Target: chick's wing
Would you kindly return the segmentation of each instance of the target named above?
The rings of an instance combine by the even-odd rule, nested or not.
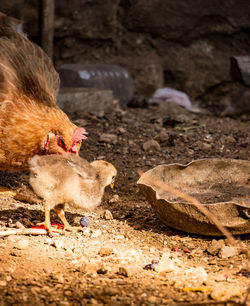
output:
[[[97,179],[96,178],[96,172],[94,168],[90,165],[88,161],[76,155],[72,154],[65,154],[65,157],[69,166],[71,167],[73,171],[79,175],[84,179],[89,181]]]

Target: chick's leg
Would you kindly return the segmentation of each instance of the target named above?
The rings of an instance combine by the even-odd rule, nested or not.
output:
[[[71,231],[76,231],[81,230],[82,232],[83,228],[79,226],[80,227],[75,227],[70,225],[67,220],[65,216],[64,209],[64,205],[57,205],[54,209],[58,216],[60,218],[64,225],[64,230]]]
[[[51,226],[50,215],[50,202],[47,202],[46,200],[45,205],[45,217],[44,226],[50,236],[53,236],[53,232],[62,233],[62,231],[54,228]]]

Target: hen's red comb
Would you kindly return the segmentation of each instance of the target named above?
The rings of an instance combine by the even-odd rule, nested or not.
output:
[[[88,134],[84,128],[76,128],[73,134],[73,138],[74,142],[76,142],[87,139],[87,136],[84,136]]]

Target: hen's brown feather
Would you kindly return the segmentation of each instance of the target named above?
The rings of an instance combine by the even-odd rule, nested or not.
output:
[[[29,158],[36,154],[45,154],[44,147],[48,134],[52,132],[56,135],[62,136],[67,148],[71,148],[73,141],[72,136],[76,127],[69,119],[65,113],[57,106],[56,101],[59,88],[59,77],[49,57],[36,45],[28,40],[26,36],[17,33],[13,30],[0,24],[0,169],[23,169],[28,167],[27,162]],[[59,153],[53,150],[47,153]]]
[[[19,34],[10,28],[6,27],[0,27],[0,96],[5,98],[11,94],[25,95],[29,98],[49,106],[56,105],[56,100],[60,82],[58,74],[55,70],[49,57],[44,53],[42,49],[33,43],[24,35]]]

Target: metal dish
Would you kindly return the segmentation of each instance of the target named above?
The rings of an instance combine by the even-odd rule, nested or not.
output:
[[[139,179],[137,183],[140,189],[149,201],[161,220],[166,224],[174,228],[191,233],[206,235],[220,236],[222,235],[215,225],[192,204],[186,201],[156,187],[153,182],[156,181],[164,183],[198,199],[210,212],[214,214],[224,227],[228,229],[233,234],[245,234],[250,233],[250,162],[245,160],[221,159],[203,159],[194,161],[186,165],[179,164],[161,165],[154,168],[148,171]],[[150,183],[146,180],[146,176],[150,177]]]

